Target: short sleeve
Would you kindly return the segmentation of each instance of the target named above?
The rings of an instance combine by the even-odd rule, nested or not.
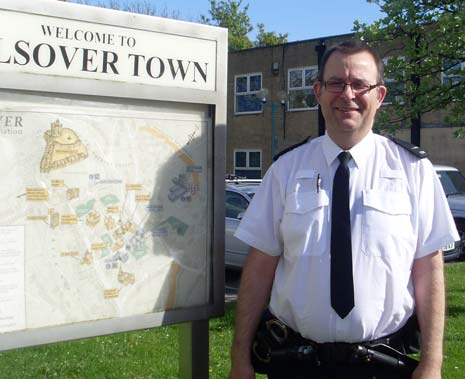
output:
[[[416,172],[418,187],[416,191],[418,198],[418,237],[417,248],[415,258],[420,258],[428,255],[440,249],[447,244],[456,241],[460,239],[445,195],[439,179],[430,161],[426,159],[423,159],[418,162],[418,169]]]
[[[253,198],[235,234],[236,237],[245,243],[266,253],[273,256],[277,256],[281,254],[283,250],[283,245],[280,233],[280,225],[282,217],[284,200],[282,195],[283,191],[280,181],[276,172],[276,165],[272,165],[266,174],[259,188]]]

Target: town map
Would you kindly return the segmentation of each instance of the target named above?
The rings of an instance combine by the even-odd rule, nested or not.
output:
[[[209,272],[209,195],[208,163],[211,159],[208,152],[208,129],[211,122],[203,109],[186,107],[179,111],[160,106],[154,109],[122,106],[118,104],[91,106],[77,102],[66,107],[23,102],[5,101],[0,105],[0,188],[0,332],[5,332],[142,314],[205,304],[208,300]]]

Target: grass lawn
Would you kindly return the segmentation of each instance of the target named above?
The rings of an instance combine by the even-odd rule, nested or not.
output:
[[[178,379],[178,326],[171,326],[89,339],[66,342],[0,353],[0,379],[40,379],[45,378],[78,379]],[[465,263],[446,264],[447,292],[447,317],[443,379],[456,379],[465,376]],[[224,317],[210,321],[210,379],[225,379],[230,368],[229,353],[233,330],[235,304],[228,304]]]

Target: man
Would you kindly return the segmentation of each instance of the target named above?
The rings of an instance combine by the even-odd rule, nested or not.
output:
[[[265,349],[264,357],[280,364],[270,366],[269,378],[390,378],[441,379],[443,327],[445,311],[442,246],[459,238],[442,189],[429,160],[420,157],[390,140],[371,133],[376,113],[388,91],[383,84],[383,64],[376,52],[361,42],[351,41],[329,49],[324,56],[314,90],[326,121],[326,135],[306,143],[281,156],[269,169],[235,236],[252,246],[243,272],[238,298],[235,335],[232,350],[231,379],[250,379],[255,377],[251,361],[252,343],[264,310],[268,306],[274,324],[266,324],[278,345],[291,334],[296,337],[301,345],[306,343],[316,355],[305,355],[288,345],[277,359]],[[355,345],[365,349],[379,344],[397,348],[393,341],[404,335],[402,331],[416,311],[422,338],[420,362],[411,374],[378,362],[375,356],[348,354]],[[387,355],[398,356],[388,348]],[[345,184],[349,189],[339,194]]]

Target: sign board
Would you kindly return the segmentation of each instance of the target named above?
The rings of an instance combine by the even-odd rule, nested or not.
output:
[[[223,309],[224,194],[227,33],[222,29],[184,22],[52,1],[5,0],[0,6],[0,176],[0,350],[202,319],[220,315]]]

